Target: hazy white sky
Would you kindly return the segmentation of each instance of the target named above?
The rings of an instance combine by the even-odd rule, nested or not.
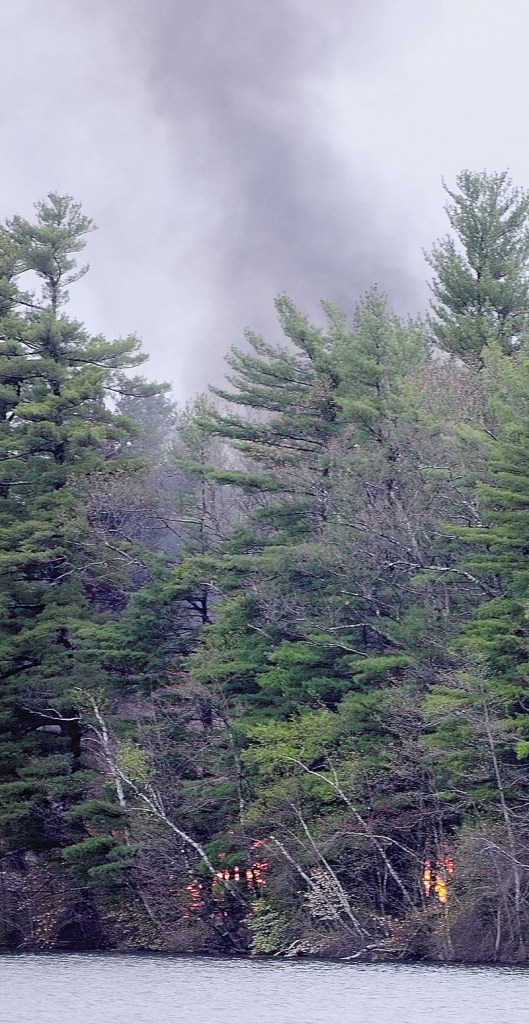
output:
[[[90,274],[72,290],[72,311],[92,329],[114,337],[137,330],[151,356],[149,375],[171,380],[180,400],[221,376],[223,355],[247,325],[273,335],[273,295],[285,289],[304,308],[314,311],[320,298],[330,298],[349,310],[370,283],[379,282],[400,312],[422,311],[428,300],[422,253],[445,228],[441,176],[451,182],[461,168],[509,170],[517,183],[529,186],[529,149],[524,118],[529,96],[529,5],[523,0],[328,0],[136,0],[3,0],[0,6],[2,125],[2,185],[0,217],[31,213],[31,204],[51,190],[73,194],[100,228],[89,240]]]

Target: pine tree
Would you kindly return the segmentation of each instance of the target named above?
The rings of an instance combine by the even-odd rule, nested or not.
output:
[[[529,328],[529,192],[514,187],[507,173],[477,173],[466,170],[457,175],[455,191],[444,186],[450,200],[446,210],[453,233],[439,241],[427,258],[434,272],[432,314],[429,322],[433,339],[443,350],[463,358],[478,357],[486,344],[496,340],[509,355]]]
[[[452,527],[450,532],[472,549],[465,559],[467,567],[488,585],[489,599],[482,602],[475,615],[469,618],[462,628],[463,648],[486,664],[492,680],[505,689],[507,704],[518,694],[520,714],[524,702],[526,666],[529,649],[529,631],[526,624],[526,616],[529,605],[529,571],[526,562],[529,521],[529,361],[526,350],[517,353],[510,359],[502,355],[497,344],[484,351],[485,371],[490,381],[491,408],[494,418],[493,430],[481,430],[481,441],[487,453],[488,478],[476,485],[481,521],[479,525],[463,528]]]
[[[486,427],[472,431],[486,453],[487,476],[475,487],[479,523],[465,526],[451,525],[447,532],[461,544],[457,569],[482,583],[477,609],[469,609],[453,641],[452,664],[439,674],[426,701],[427,743],[431,749],[441,799],[451,824],[465,822],[477,828],[488,822],[507,860],[518,931],[521,927],[522,899],[520,862],[527,835],[527,785],[525,761],[529,753],[527,738],[529,726],[527,672],[529,657],[527,540],[529,531],[529,361],[525,350],[506,356],[496,343],[484,349],[484,374],[491,397]]]
[[[109,395],[155,393],[156,388],[127,373],[145,360],[136,337],[113,342],[88,335],[81,325],[62,314],[68,287],[86,271],[74,262],[93,226],[70,197],[51,194],[46,202],[37,204],[34,223],[15,216],[1,230],[3,308],[0,324],[0,568],[1,596],[0,695],[2,831],[4,842],[37,847],[63,845],[72,830],[60,812],[63,799],[72,799],[81,789],[81,716],[76,704],[76,688],[101,683],[101,668],[84,655],[79,633],[86,619],[99,617],[91,598],[93,591],[124,572],[122,562],[111,550],[96,549],[78,488],[95,473],[124,467],[130,425],[110,408]],[[23,292],[20,284],[29,273],[42,281],[42,296]]]
[[[328,334],[312,326],[284,299],[279,306],[284,329],[294,346],[294,351],[274,349],[252,338],[253,354],[231,354],[233,392],[217,391],[233,408],[250,407],[251,414],[210,412],[204,426],[233,444],[244,458],[241,469],[215,474],[253,495],[253,509],[243,525],[211,559],[211,570],[222,592],[235,595],[226,620],[240,619],[243,595],[246,591],[250,633],[261,633],[270,651],[259,675],[261,700],[285,714],[305,701],[323,701],[336,705],[351,686],[376,684],[410,663],[410,615],[420,604],[409,583],[433,557],[428,526],[432,521],[432,491],[415,447],[418,428],[429,430],[413,385],[427,358],[423,332],[418,325],[403,325],[387,311],[383,298],[375,291],[360,304],[351,330],[340,313],[327,305]],[[204,661],[220,666],[209,645],[224,646],[222,610],[218,622],[205,633]],[[248,641],[245,629],[240,631],[241,657]],[[422,626],[432,617],[430,608],[424,610]]]

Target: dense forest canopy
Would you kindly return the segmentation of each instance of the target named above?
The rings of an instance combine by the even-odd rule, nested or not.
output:
[[[526,960],[529,908],[528,830],[529,664],[529,195],[503,174],[463,172],[447,191],[449,232],[428,254],[433,301],[426,319],[399,319],[376,286],[358,302],[352,317],[323,302],[323,325],[315,326],[284,294],[275,301],[284,342],[275,346],[248,331],[243,347],[230,349],[225,382],[181,409],[173,405],[166,385],[155,386],[134,373],[146,358],[137,338],[94,338],[65,312],[69,288],[87,269],[76,262],[94,225],[70,197],[53,194],[37,205],[34,222],[15,216],[0,228],[0,711],[0,939],[4,944],[48,947],[67,944],[265,953],[304,953]]]

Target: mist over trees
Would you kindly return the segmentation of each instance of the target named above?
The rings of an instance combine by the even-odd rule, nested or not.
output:
[[[526,959],[529,922],[527,625],[529,516],[529,195],[503,174],[464,171],[447,191],[449,232],[426,257],[432,274],[432,308],[424,320],[400,320],[374,286],[351,315],[322,302],[323,326],[316,326],[283,294],[275,302],[284,342],[276,346],[251,333],[227,355],[226,381],[180,410],[169,400],[167,385],[153,385],[134,373],[146,358],[136,337],[113,341],[91,336],[64,312],[68,289],[86,270],[76,264],[92,224],[72,198],[53,194],[37,206],[33,223],[15,216],[0,229],[0,939],[4,945],[48,948],[74,946],[513,961]]]

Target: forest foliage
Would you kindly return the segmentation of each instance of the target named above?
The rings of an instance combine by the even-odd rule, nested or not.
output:
[[[121,922],[139,911],[150,930],[144,944],[173,949],[526,960],[529,919],[528,813],[529,381],[529,195],[505,174],[463,172],[447,191],[449,232],[427,255],[433,296],[426,318],[399,319],[376,286],[358,302],[351,318],[325,301],[317,326],[284,294],[275,301],[284,341],[275,345],[251,333],[227,354],[226,380],[182,409],[172,403],[167,385],[153,385],[135,371],[146,360],[138,339],[93,337],[66,313],[67,290],[87,269],[76,264],[93,224],[70,197],[53,194],[37,206],[33,222],[15,216],[0,228],[0,850],[6,873],[15,856],[28,853],[65,878],[101,913]],[[4,941],[13,931],[4,897]]]

